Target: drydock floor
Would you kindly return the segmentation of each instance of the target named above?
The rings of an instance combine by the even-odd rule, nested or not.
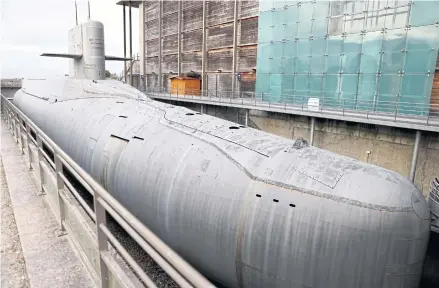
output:
[[[13,288],[18,287],[46,288],[95,287],[93,282],[78,256],[70,244],[66,235],[60,235],[60,227],[43,198],[38,196],[39,192],[29,172],[25,157],[21,153],[5,123],[2,118],[1,131],[1,162],[0,166],[1,180],[1,280],[1,287]]]

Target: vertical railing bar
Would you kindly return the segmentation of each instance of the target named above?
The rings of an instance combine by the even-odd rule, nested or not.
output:
[[[31,142],[31,134],[30,130],[31,130],[30,126],[27,121],[25,121],[26,127],[26,139],[27,137],[26,144],[28,153],[29,165],[29,170],[32,170],[32,157],[30,144]]]
[[[109,273],[108,268],[102,257],[102,252],[108,252],[108,239],[106,234],[100,228],[100,224],[106,226],[106,213],[105,209],[102,205],[99,200],[100,196],[97,191],[94,191],[94,209],[95,213],[96,221],[95,220],[97,234],[98,244],[98,248],[100,268],[100,272],[101,288],[109,288],[109,276],[108,278]]]
[[[43,185],[44,183],[43,171],[42,164],[43,159],[44,161],[44,156],[42,152],[43,148],[42,141],[42,139],[38,132],[39,131],[35,131],[37,140],[38,162],[39,175],[40,181],[40,185],[41,193],[44,193]]]
[[[59,206],[60,227],[60,230],[61,234],[64,234],[65,230],[63,223],[65,219],[65,211],[64,207],[63,200],[61,197],[61,190],[64,189],[64,182],[62,178],[61,179],[61,175],[63,172],[63,167],[59,154],[55,152],[54,155],[56,176],[57,194]]]
[[[18,127],[19,131],[20,145],[22,155],[26,154],[24,152],[24,144],[23,133],[21,132],[25,132],[25,128],[23,126],[22,128],[22,123],[19,119],[19,129]]]

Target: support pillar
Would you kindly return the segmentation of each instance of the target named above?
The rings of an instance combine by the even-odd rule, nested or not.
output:
[[[207,6],[206,0],[203,0],[203,10],[202,31],[202,91],[201,95],[203,96],[205,95],[207,78],[206,75],[206,53],[207,55],[206,47],[206,43],[207,39],[206,34],[206,30]]]
[[[163,5],[162,0],[160,0],[159,3],[159,22],[158,20],[159,28],[159,37],[158,42],[159,40],[158,46],[159,44],[159,53],[158,58],[159,56],[158,63],[158,74],[159,80],[158,78],[159,89],[159,93],[165,91],[162,91],[162,86],[163,88],[162,81],[162,46],[161,42],[162,38],[162,27],[163,9]]]
[[[178,1],[178,28],[177,26],[178,31],[177,45],[178,45],[177,50],[178,55],[177,62],[177,72],[178,76],[181,76],[181,53],[181,32],[182,14],[182,1]]]
[[[245,109],[245,126],[247,127],[248,126],[249,118],[249,110],[247,109]]]
[[[416,136],[414,145],[412,159],[410,171],[409,180],[412,182],[414,182],[415,178],[416,168],[417,160],[419,151],[419,147],[421,138],[421,131],[417,130],[416,132]]]
[[[312,146],[313,146],[314,137],[315,125],[315,117],[311,117],[311,123],[310,138],[309,144]]]
[[[131,1],[129,1],[129,32],[130,50],[130,85],[133,86],[133,82],[132,67],[134,63],[133,59],[132,48],[133,43],[132,40],[132,12]]]
[[[238,20],[238,0],[233,0],[235,1],[234,10],[234,15],[233,36],[233,44],[232,73],[232,98],[234,98],[236,86],[236,81],[237,53],[237,44],[238,24],[237,26]]]
[[[140,54],[140,60],[139,58],[140,64],[140,75],[139,84],[141,91],[145,91],[146,89],[145,68],[146,67],[145,58],[146,53],[145,48],[145,28],[146,24],[145,17],[145,3],[141,2],[139,6],[139,28]]]
[[[204,104],[203,104],[201,104],[200,112],[201,114],[205,114],[205,109],[206,111],[205,106]]]
[[[123,4],[123,36],[124,54],[124,58],[126,58],[126,17],[125,4]],[[127,83],[127,79],[126,74],[127,71],[126,66],[126,60],[124,60],[124,82]]]

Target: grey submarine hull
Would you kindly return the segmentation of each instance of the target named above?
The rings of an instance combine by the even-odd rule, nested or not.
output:
[[[28,81],[15,96],[14,103],[58,145],[148,227],[177,252],[207,277],[227,287],[301,287],[324,288],[386,287],[405,288],[418,286],[430,231],[430,214],[426,201],[413,184],[397,173],[307,145],[304,141],[286,139],[186,109],[152,100],[125,84],[109,80],[97,81],[74,79]]]

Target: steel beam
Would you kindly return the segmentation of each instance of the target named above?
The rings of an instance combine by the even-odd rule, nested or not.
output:
[[[419,150],[419,146],[421,138],[421,131],[417,130],[416,133],[415,141],[413,151],[411,166],[410,171],[409,180],[412,182],[414,182],[415,178],[416,168],[417,161]]]
[[[125,4],[123,4],[123,36],[124,54],[124,58],[126,59],[126,17]],[[127,83],[126,70],[127,72],[126,65],[126,61],[125,59],[124,62],[124,79],[125,83]]]
[[[315,117],[311,117],[311,122],[310,137],[310,141],[309,143],[312,147],[313,145],[314,138],[315,126]]]
[[[232,70],[232,95],[235,95],[236,83],[237,62],[237,47],[238,21],[238,5],[239,1],[235,0],[234,7],[234,11],[233,32],[233,49]]]
[[[139,48],[140,54],[140,64],[140,79],[139,79],[141,91],[146,89],[145,68],[146,67],[145,58],[146,53],[145,48],[146,47],[145,42],[145,27],[146,23],[145,18],[145,5],[142,1],[139,5],[139,30],[140,50]]]
[[[159,68],[158,75],[159,79],[158,80],[159,91],[161,91],[162,87],[162,47],[161,43],[162,39],[162,27],[163,7],[163,0],[160,0],[159,3],[159,39],[158,37],[159,44],[158,42],[159,48],[159,53],[158,58],[159,56],[158,63]]]
[[[131,1],[129,1],[129,29],[130,53],[130,85],[133,86],[133,81],[132,68],[134,61],[133,62],[132,45],[133,45],[132,38],[132,12]]]
[[[178,1],[178,25],[177,27],[178,31],[177,46],[178,44],[177,51],[178,55],[177,62],[177,72],[178,76],[181,76],[181,33],[182,15],[182,1]]]
[[[204,94],[206,90],[206,84],[207,78],[205,74],[206,74],[206,53],[207,55],[206,47],[206,43],[207,39],[206,34],[207,30],[206,29],[207,8],[207,4],[206,0],[203,0],[203,11],[202,32],[202,91],[201,95],[205,95]]]

